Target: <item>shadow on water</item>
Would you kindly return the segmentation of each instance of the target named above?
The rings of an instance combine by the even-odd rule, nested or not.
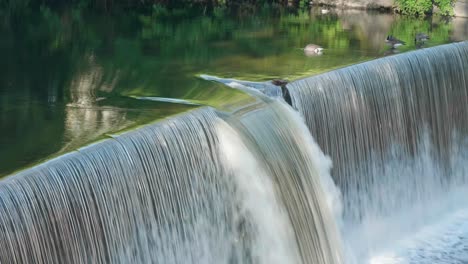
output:
[[[196,78],[201,73],[231,78],[261,81],[282,78],[291,80],[386,55],[385,37],[391,33],[409,44],[399,50],[403,52],[417,48],[411,40],[416,32],[426,32],[432,37],[423,47],[428,47],[467,38],[467,20],[437,21],[404,19],[388,14],[376,14],[359,11],[335,11],[322,15],[319,10],[284,12],[279,15],[265,14],[243,18],[218,15],[183,19],[161,19],[157,14],[113,16],[95,16],[75,10],[68,10],[58,13],[43,8],[40,13],[19,22],[1,24],[0,31],[0,169],[1,176],[50,156],[65,152],[103,137],[107,134],[130,128],[194,108],[198,105],[209,105],[218,108],[229,108],[250,99],[242,92]],[[323,56],[306,57],[301,49],[310,42],[324,47]],[[138,97],[163,98],[157,101],[137,100]],[[189,103],[170,99],[182,99]]]

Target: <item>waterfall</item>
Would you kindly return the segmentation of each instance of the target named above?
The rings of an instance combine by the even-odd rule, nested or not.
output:
[[[338,223],[333,220],[341,214],[340,195],[329,175],[331,162],[317,146],[297,113],[280,101],[260,100],[230,114],[205,107],[124,133],[104,140],[10,176],[0,182],[0,262],[5,263],[265,263],[318,263],[333,264],[342,263],[341,242]]]
[[[321,151],[312,138],[303,122],[297,114],[285,104],[278,101],[271,101],[271,108],[252,109],[231,121],[247,138],[248,145],[255,147],[256,156],[262,157],[279,187],[280,195],[284,201],[299,243],[298,247],[304,263],[341,263],[341,242],[336,227],[335,220],[341,218],[341,201],[340,194],[330,177],[329,172],[332,163]]]
[[[347,67],[327,73],[295,81],[287,85],[293,106],[303,116],[310,131],[323,151],[333,159],[332,176],[343,194],[345,234],[355,253],[359,255],[372,254],[387,247],[392,247],[397,241],[453,211],[466,207],[465,201],[468,186],[468,42],[462,42],[387,57]]]
[[[375,60],[292,82],[281,88],[267,82],[248,82],[203,75],[205,79],[221,82],[255,96],[247,104],[224,111],[204,107],[106,139],[9,176],[0,181],[0,263],[148,263],[305,264],[372,263],[453,263],[466,248],[468,233],[468,207],[465,202],[468,187],[468,42],[436,47]],[[293,108],[280,100],[266,97],[259,92],[278,98],[286,90]],[[389,260],[384,253],[390,248],[407,255]],[[447,249],[440,255],[437,246],[429,245],[433,239]],[[415,241],[424,247],[407,247]]]

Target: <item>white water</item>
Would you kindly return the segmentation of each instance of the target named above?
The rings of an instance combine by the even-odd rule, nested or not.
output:
[[[447,264],[459,264],[468,263],[468,208],[453,211],[445,215],[439,215],[438,222],[423,226],[415,230],[406,237],[395,243],[391,247],[382,249],[373,253],[366,261],[370,264],[408,264],[412,263],[419,264],[430,264],[434,263]],[[466,189],[464,191],[466,196]]]
[[[464,145],[460,145],[461,151],[453,154],[451,158],[453,164],[449,172],[438,166],[436,161],[430,156],[430,148],[422,148],[415,158],[394,156],[388,158],[384,168],[375,168],[375,176],[387,180],[379,182],[383,185],[374,185],[368,189],[368,196],[364,197],[357,194],[356,199],[361,199],[361,203],[367,204],[368,209],[359,223],[347,223],[345,229],[346,239],[353,247],[352,251],[361,263],[383,264],[392,263],[463,263],[458,259],[466,259],[468,252],[468,228],[463,222],[468,220],[468,164],[467,160],[468,148]],[[386,208],[379,208],[377,199],[388,204]],[[424,142],[429,145],[427,137]],[[406,189],[414,191],[408,193]]]
[[[351,66],[324,74],[304,79],[288,84],[293,106],[303,115],[310,130],[325,153],[331,156],[334,164],[332,175],[343,194],[343,221],[342,235],[349,250],[347,263],[466,263],[467,242],[465,225],[460,224],[466,219],[468,192],[468,43],[465,42],[412,52]]]
[[[468,144],[467,67],[468,44],[456,44],[351,67],[293,84],[298,90],[291,93],[294,104],[306,120],[282,102],[259,96],[259,101],[229,113],[221,113],[209,108],[203,108],[89,146],[14,175],[0,182],[0,263],[82,263],[86,262],[137,263],[247,263],[393,264],[414,263],[466,263],[468,259]],[[253,93],[272,91],[255,82],[257,89],[245,89]],[[248,83],[229,82],[230,86],[243,89]],[[335,163],[321,151],[320,144],[331,155]],[[311,129],[319,144],[310,136]]]
[[[302,117],[290,107],[283,103],[280,104],[281,109],[288,117],[291,122],[295,126],[289,127],[294,130],[297,135],[303,139],[300,146],[305,149],[304,151],[308,153],[312,159],[312,164],[314,164],[318,171],[318,175],[320,178],[319,184],[321,185],[325,199],[329,209],[332,213],[333,217],[340,228],[341,228],[342,212],[343,209],[341,193],[335,184],[330,174],[332,166],[332,161],[329,156],[326,156],[312,137]]]
[[[221,154],[221,158],[228,168],[233,171],[234,179],[238,188],[236,197],[238,197],[240,206],[239,210],[240,214],[248,215],[257,226],[256,235],[252,246],[253,258],[259,260],[259,264],[263,264],[299,263],[297,248],[293,231],[286,212],[282,207],[282,203],[275,195],[274,187],[267,173],[253,154],[248,149],[238,134],[234,129],[223,122],[217,123],[217,132],[219,135]]]
[[[5,263],[110,263],[217,263],[266,263],[315,263],[342,264],[341,244],[330,205],[340,208],[336,198],[328,198],[323,188],[334,188],[329,173],[330,162],[316,146],[306,128],[293,110],[279,102],[264,103],[260,101],[234,113],[221,113],[209,108],[203,108],[105,140],[11,176],[0,182],[0,262]]]
[[[342,263],[342,248],[334,216],[330,209],[328,202],[331,201],[323,188],[332,181],[324,183],[323,178],[329,177],[329,161],[314,143],[304,124],[296,112],[284,103],[275,100],[268,103],[269,108],[256,109],[246,112],[240,112],[241,116],[235,113],[236,121],[231,123],[242,133],[248,142],[248,146],[253,149],[257,157],[262,157],[264,163],[269,169],[269,175],[274,179],[280,195],[290,216],[291,222],[294,228],[303,263]],[[315,249],[312,254],[311,248]]]

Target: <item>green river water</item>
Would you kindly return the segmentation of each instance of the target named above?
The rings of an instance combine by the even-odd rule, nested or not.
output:
[[[325,15],[318,9],[298,11],[268,12],[245,17],[207,16],[186,18],[162,17],[157,14],[95,16],[74,10],[56,13],[46,9],[26,20],[0,22],[0,177],[119,132],[204,105],[212,106],[221,109],[250,98],[241,92],[198,78],[199,73],[256,81],[266,81],[278,78],[292,80],[352,64],[396,53],[468,39],[468,19],[458,18],[450,20],[432,19],[426,20],[410,19],[394,15],[353,10],[345,11],[332,10]],[[321,56],[306,57],[301,48],[310,43],[321,45],[325,48]],[[389,33],[408,43],[394,52],[383,41]],[[428,33],[432,38],[422,46],[414,45],[413,38],[418,31]],[[161,102],[140,100],[142,96],[161,97]],[[186,102],[164,102],[164,98],[185,100]]]

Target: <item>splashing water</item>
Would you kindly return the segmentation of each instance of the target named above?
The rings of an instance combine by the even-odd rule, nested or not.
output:
[[[217,263],[320,263],[329,264],[352,263],[463,263],[467,261],[468,209],[465,203],[468,188],[468,43],[458,43],[372,61],[287,84],[293,106],[300,115],[283,102],[263,97],[259,91],[279,98],[280,88],[263,83],[229,81],[229,85],[253,94],[257,100],[227,113],[204,107],[88,146],[13,175],[0,182],[0,262],[5,263]]]
[[[239,134],[231,127],[225,123],[219,121],[217,129],[217,133],[220,138],[220,148],[222,151],[222,159],[225,164],[229,164],[230,168],[236,176],[233,180],[237,181],[238,191],[238,197],[242,197],[239,202],[241,205],[240,211],[249,214],[253,222],[258,223],[256,233],[258,237],[253,250],[259,256],[253,256],[253,259],[262,260],[262,263],[299,263],[297,247],[294,237],[293,231],[290,226],[289,220],[280,200],[276,198],[273,184],[269,178],[267,173],[258,160],[253,155],[244,144]]]
[[[426,239],[439,239],[433,232],[426,231],[432,228],[443,237],[444,233],[456,233],[449,230],[443,232],[440,226],[449,228],[450,224],[440,223],[446,219],[460,219],[456,212],[468,210],[465,202],[468,189],[468,78],[468,43],[464,42],[399,55],[351,66],[324,74],[296,81],[287,85],[294,107],[303,115],[312,134],[326,154],[330,155],[334,163],[332,175],[343,193],[344,213],[344,237],[361,263],[463,263],[457,257],[463,258],[463,253],[451,258],[433,257],[450,253],[449,243],[431,241],[441,247],[429,247],[424,243],[408,247],[406,241],[421,241],[421,233],[432,233]],[[464,234],[458,237],[468,237],[468,230],[464,229]],[[381,252],[395,252],[386,256]],[[461,246],[466,251],[467,243]]]
[[[11,176],[0,182],[0,263],[45,263],[150,263],[341,263],[342,257],[339,235],[328,205],[338,206],[340,200],[327,198],[322,187],[333,188],[333,183],[329,176],[330,162],[318,148],[295,112],[280,102],[264,103],[260,101],[232,114],[218,112],[210,108],[203,108],[102,141]]]

